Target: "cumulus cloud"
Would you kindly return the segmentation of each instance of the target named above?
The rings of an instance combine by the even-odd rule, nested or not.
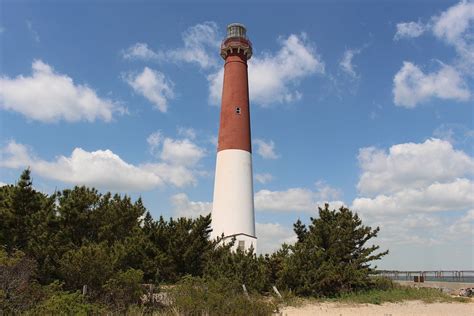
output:
[[[399,23],[396,25],[397,29],[397,31],[394,37],[394,40],[398,40],[406,38],[415,38],[420,36],[425,32],[426,28],[425,24],[424,24],[420,22],[407,22],[403,23]]]
[[[169,100],[174,98],[173,83],[166,78],[164,74],[158,71],[145,67],[141,73],[133,75],[134,74],[129,74],[125,75],[125,80],[133,89],[137,93],[143,96],[156,106],[158,110],[165,113],[167,110]]]
[[[311,75],[318,74],[324,74],[325,70],[325,66],[320,56],[317,54],[313,44],[309,42],[305,34],[297,35],[293,34],[286,38],[280,38],[279,43],[281,47],[275,54],[267,53],[258,56],[254,55],[249,62],[249,90],[251,101],[264,106],[268,106],[274,103],[290,103],[300,99],[303,95],[296,88],[301,80]],[[223,68],[219,71],[208,76],[210,97],[210,103],[218,105],[221,97],[223,78]]]
[[[361,194],[372,196],[379,194],[390,194],[406,189],[417,189],[426,188],[430,185],[436,182],[445,183],[474,173],[474,159],[462,151],[454,149],[449,142],[438,139],[429,139],[422,143],[405,143],[392,146],[387,152],[383,150],[372,147],[364,148],[360,149],[358,157],[360,167],[362,172],[357,187]]]
[[[457,55],[451,66],[442,64],[441,68],[436,72],[425,74],[414,64],[406,62],[395,76],[393,91],[395,105],[411,108],[434,97],[446,100],[467,101],[471,99],[471,92],[465,77],[474,75],[474,36],[473,32],[474,26],[474,2],[463,0],[449,8],[437,16],[433,16],[428,23],[415,22],[401,23],[397,24],[397,32],[394,39],[399,39],[419,36],[426,31],[431,31],[434,36],[456,50]]]
[[[272,140],[268,141],[268,142],[261,139],[256,139],[252,142],[257,146],[257,152],[262,158],[267,159],[276,159],[280,157],[275,153],[275,145],[273,141]]]
[[[271,253],[279,249],[283,243],[292,244],[297,241],[296,235],[291,228],[282,225],[278,223],[256,223],[257,245],[257,251],[262,254]]]
[[[201,216],[205,216],[211,213],[212,207],[212,202],[190,201],[188,197],[185,193],[180,193],[175,195],[171,196],[170,200],[173,207],[173,212],[176,217],[182,217],[195,218]]]
[[[136,43],[131,46],[122,52],[122,55],[124,59],[136,60],[136,59],[147,60],[161,59],[164,57],[162,54],[155,52],[147,46],[149,45],[145,43]]]
[[[271,174],[267,173],[256,173],[254,177],[256,181],[262,184],[268,183],[269,182],[273,180],[273,176]]]
[[[182,35],[183,47],[173,49],[158,51],[154,51],[148,47],[147,43],[136,43],[122,52],[123,59],[137,59],[151,61],[167,61],[193,63],[204,69],[208,69],[217,66],[218,60],[215,56],[220,43],[217,24],[213,22],[204,22],[188,28]]]
[[[353,78],[357,78],[359,76],[358,75],[355,70],[352,61],[355,56],[360,53],[360,49],[347,49],[344,53],[342,58],[339,64],[340,68],[347,74]]]
[[[149,135],[146,140],[148,144],[150,153],[154,155],[157,155],[158,150],[163,140],[163,136],[161,132],[162,131],[156,131]]]
[[[331,208],[338,208],[344,204],[344,202],[337,200],[340,196],[340,192],[333,188],[320,182],[316,182],[316,190],[312,190],[305,188],[290,188],[286,190],[279,191],[261,190],[256,193],[254,198],[255,204],[255,208],[260,211],[295,211],[314,212],[318,206],[324,205],[324,203],[329,203]]]
[[[456,179],[446,183],[435,182],[424,187],[418,188],[408,188],[397,191],[389,195],[381,194],[373,198],[356,198],[353,202],[353,208],[362,211],[366,214],[380,215],[410,213],[413,212],[436,212],[450,210],[463,210],[474,205],[474,181],[464,179]]]
[[[36,173],[42,177],[76,185],[86,185],[108,190],[125,192],[130,191],[134,192],[152,189],[159,186],[168,185],[183,187],[196,184],[199,171],[195,166],[204,155],[204,151],[188,140],[175,140],[164,137],[161,149],[157,148],[162,141],[155,142],[157,134],[153,134],[148,139],[150,146],[155,146],[154,150],[159,151],[163,158],[157,162],[152,162],[135,165],[124,161],[121,157],[109,150],[99,150],[90,152],[80,148],[75,148],[69,156],[59,156],[53,160],[49,161],[39,158],[27,146],[11,141],[0,151],[0,167],[19,169],[29,167]]]
[[[169,51],[167,54],[173,60],[199,64],[200,67],[205,69],[213,67],[217,65],[217,61],[214,56],[219,47],[221,40],[219,36],[217,24],[214,22],[205,22],[201,24],[198,24],[189,28],[183,33],[182,38],[184,43],[184,47]]]
[[[454,46],[462,60],[462,64],[471,74],[474,70],[474,37],[472,32],[474,25],[474,2],[470,1],[460,1],[459,3],[449,8],[438,16],[433,18],[433,26],[432,28],[434,35],[443,40],[447,43]]]
[[[43,177],[71,184],[87,185],[121,191],[130,190],[143,190],[150,189],[163,183],[163,181],[159,175],[144,170],[138,166],[135,166],[124,161],[120,157],[109,150],[101,150],[90,152],[84,150],[80,148],[75,148],[70,157],[60,156],[53,161],[46,161],[38,158],[24,145],[11,141],[1,151],[1,157],[0,166],[2,167],[18,169],[30,166],[33,171]]]
[[[161,155],[162,160],[172,164],[184,165],[185,166],[194,165],[205,155],[205,151],[201,148],[191,141],[187,139],[180,140],[176,140],[169,138],[165,138],[163,141],[163,145]]]
[[[458,71],[454,68],[448,65],[442,64],[438,72],[425,74],[419,67],[410,62],[405,61],[402,67],[393,79],[394,84],[393,91],[395,105],[402,106],[408,108],[414,108],[419,104],[425,102],[434,97],[447,100],[466,101],[470,99],[471,95],[467,85]]]
[[[93,89],[85,85],[75,84],[72,78],[66,75],[55,72],[51,66],[39,60],[35,60],[32,65],[32,76],[24,76],[20,75],[15,78],[11,78],[4,76],[0,77],[0,108],[20,113],[30,119],[45,122],[55,122],[60,120],[64,120],[70,122],[83,121],[87,121],[91,122],[100,119],[107,122],[111,121],[115,112],[123,113],[124,109],[115,102],[107,99],[100,98]]]
[[[397,23],[397,32],[394,37],[395,40],[418,37],[430,30],[434,36],[452,47],[456,50],[458,57],[456,64],[457,69],[470,75],[474,75],[474,37],[472,32],[474,21],[474,2],[464,0],[450,7],[439,15],[431,17],[430,21],[426,23],[418,22]]]
[[[437,139],[429,139],[422,143],[408,143],[395,145],[390,148],[388,152],[371,147],[361,149],[359,153],[359,164],[362,172],[357,186],[360,196],[353,201],[352,208],[369,216],[389,217],[401,214],[408,214],[428,212],[461,211],[468,209],[474,204],[474,183],[471,178],[474,173],[474,159],[462,151],[454,149],[448,141]]]
[[[473,231],[474,227],[474,209],[467,210],[464,214],[448,227],[448,230],[451,234],[459,236],[460,235],[464,235],[468,236],[471,240],[471,243],[474,243],[472,236]]]

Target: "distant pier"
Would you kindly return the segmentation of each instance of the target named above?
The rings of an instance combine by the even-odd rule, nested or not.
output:
[[[387,277],[393,280],[400,281],[412,281],[412,282],[416,279],[420,282],[432,281],[435,282],[453,282],[470,283],[474,283],[474,270],[446,270],[424,271],[420,270],[416,271],[384,270],[377,270],[375,274],[376,275]]]

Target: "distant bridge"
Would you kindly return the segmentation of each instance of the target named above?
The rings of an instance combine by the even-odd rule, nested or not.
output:
[[[376,270],[375,275],[379,275],[387,277],[394,280],[400,280],[413,281],[415,277],[422,277],[426,281],[438,281],[457,282],[461,282],[474,283],[474,270],[431,270],[433,271],[417,270],[406,271],[400,270]]]

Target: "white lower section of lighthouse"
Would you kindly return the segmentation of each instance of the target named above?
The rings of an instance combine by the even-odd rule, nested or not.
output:
[[[212,238],[220,237],[223,233],[226,239],[237,238],[233,249],[238,248],[246,250],[252,246],[256,249],[255,225],[254,214],[253,186],[252,169],[252,157],[250,152],[238,149],[228,149],[219,151],[217,155],[212,215]]]

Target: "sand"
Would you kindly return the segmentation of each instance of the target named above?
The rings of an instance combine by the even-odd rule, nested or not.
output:
[[[352,304],[330,303],[313,303],[297,307],[287,307],[281,310],[281,315],[294,316],[315,316],[324,315],[347,316],[416,316],[424,315],[428,316],[474,316],[474,302],[468,303],[433,303],[429,304],[418,301],[407,301],[399,303],[386,303],[381,305],[365,304]]]

